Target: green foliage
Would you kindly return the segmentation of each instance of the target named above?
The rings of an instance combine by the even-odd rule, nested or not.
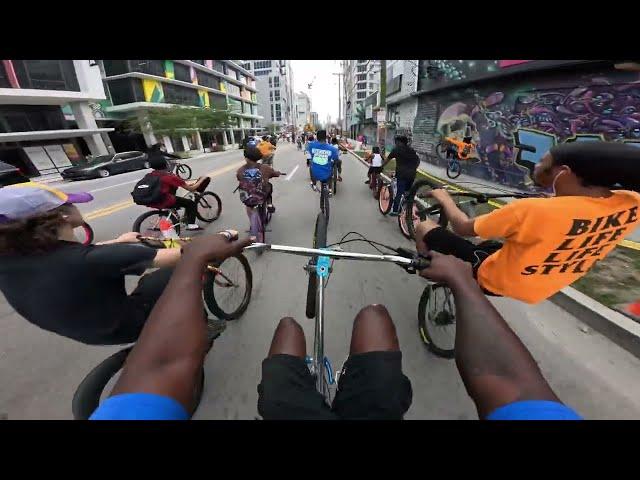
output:
[[[226,128],[231,127],[231,116],[227,110],[214,110],[206,108],[194,108],[175,106],[167,108],[150,109],[145,112],[148,123],[155,135],[181,135],[191,133],[194,131],[207,131],[215,129]],[[137,117],[127,120],[127,129],[143,134],[143,127],[139,122]]]

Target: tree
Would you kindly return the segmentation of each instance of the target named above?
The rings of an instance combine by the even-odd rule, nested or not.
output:
[[[187,107],[175,106],[173,107],[147,110],[143,113],[147,121],[146,126],[141,123],[137,117],[126,120],[126,129],[139,133],[143,133],[149,127],[153,130],[154,134],[161,135],[183,135],[192,133],[195,131],[205,131],[230,127],[232,118],[228,110],[213,110],[206,108],[193,108]]]

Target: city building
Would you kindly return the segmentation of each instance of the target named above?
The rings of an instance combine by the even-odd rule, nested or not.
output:
[[[163,142],[169,152],[181,151],[237,148],[243,137],[257,132],[259,118],[257,106],[255,76],[232,60],[102,60],[102,66],[109,105],[104,107],[104,121],[114,122],[117,126],[113,141],[119,143],[121,149],[141,148],[159,142]],[[173,106],[199,107],[230,111],[233,124],[230,128],[195,131],[189,135],[164,135],[159,139],[148,122],[146,115],[148,110]],[[124,121],[135,117],[143,127],[141,134],[132,134],[121,130]]]
[[[2,60],[0,67],[0,161],[16,166],[29,176],[57,175],[60,170],[82,162],[89,155],[95,156],[108,154],[111,145],[108,134],[113,128],[99,128],[93,114],[93,105],[106,99],[99,67],[95,60]]]
[[[359,133],[359,129],[358,125],[364,124],[365,118],[365,99],[379,90],[380,68],[380,60],[345,60],[343,63],[344,92],[343,97],[343,130],[348,131],[351,138],[355,138]]]
[[[245,60],[243,67],[255,76],[258,93],[257,98],[259,109],[264,118],[257,124],[262,127],[270,127],[278,131],[285,130],[293,130],[295,123],[295,103],[293,85],[293,72],[290,60]]]
[[[386,91],[386,118],[388,122],[385,142],[388,146],[393,144],[393,136],[398,135],[405,135],[412,139],[414,122],[417,114],[418,98],[413,94],[418,91],[418,72],[419,60],[387,60],[387,67],[386,78],[387,82]]]
[[[311,122],[311,118],[310,116],[312,107],[310,98],[307,94],[303,92],[296,93],[296,128],[299,130],[303,130],[305,126]]]
[[[310,121],[311,125],[315,128],[319,126],[320,124],[319,125],[318,113],[316,112],[310,112]]]

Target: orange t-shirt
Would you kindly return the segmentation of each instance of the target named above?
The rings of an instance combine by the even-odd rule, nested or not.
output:
[[[548,198],[534,198],[518,200],[488,214],[477,217],[473,226],[477,234],[484,239],[502,237],[506,240],[501,249],[487,258],[478,269],[477,274],[479,285],[493,293],[531,303],[537,303],[548,298],[584,275],[597,261],[602,259],[626,236],[640,224],[640,194],[630,191],[618,190],[610,198],[598,198],[579,196],[567,196]]]
[[[265,156],[270,155],[275,148],[270,142],[266,141],[262,141],[258,144],[257,148],[259,149],[263,156]]]

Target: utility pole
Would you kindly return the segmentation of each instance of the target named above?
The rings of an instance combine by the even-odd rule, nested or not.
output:
[[[379,108],[386,114],[386,60],[380,60],[380,76],[379,99]],[[378,144],[381,149],[381,152],[384,152],[385,139],[386,135],[386,127],[383,123],[380,127],[380,120],[378,117]],[[386,121],[386,117],[384,120]]]
[[[334,73],[332,74],[338,76],[338,94],[339,106],[338,119],[340,122],[339,128],[340,130],[340,135],[342,135],[342,120],[341,122],[342,115],[341,117],[342,111],[342,107],[341,86],[341,77],[345,74],[342,72],[338,73]]]

